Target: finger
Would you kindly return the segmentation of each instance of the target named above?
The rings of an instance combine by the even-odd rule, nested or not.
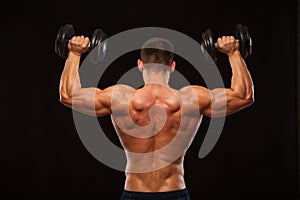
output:
[[[87,37],[85,37],[82,45],[85,47],[88,47],[89,43],[89,38]]]
[[[218,38],[217,41],[218,46],[221,47],[223,46],[223,36],[222,38]]]
[[[75,36],[71,39],[71,44],[74,45],[76,45],[78,42],[78,38],[79,37]]]
[[[224,45],[228,43],[229,41],[229,37],[227,36],[223,36],[222,39],[222,41]]]
[[[84,36],[78,36],[77,39],[77,43],[78,45],[82,45],[82,44],[84,40]]]
[[[70,42],[68,43],[73,44],[76,38],[76,36],[74,36],[71,38],[72,39],[68,41]]]
[[[234,36],[230,36],[231,41],[232,40],[235,40]]]
[[[224,44],[225,42],[225,44],[229,44],[229,45],[234,43],[235,40],[234,39],[232,36],[226,36]]]
[[[238,41],[233,37],[235,36],[230,36],[229,39],[230,39],[230,43],[232,43],[233,47],[236,47],[238,45]]]
[[[222,36],[222,40],[223,42],[226,41],[226,36]]]
[[[236,42],[235,41],[235,40],[233,36],[228,36],[228,41],[232,43]]]

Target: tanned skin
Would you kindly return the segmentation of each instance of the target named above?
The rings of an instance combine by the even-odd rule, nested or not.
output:
[[[179,90],[172,89],[168,84],[169,76],[175,69],[175,60],[170,64],[168,72],[159,71],[153,72],[146,69],[142,60],[138,59],[138,68],[142,73],[145,83],[144,87],[136,89],[126,85],[114,85],[102,90],[98,88],[81,88],[80,79],[78,72],[81,55],[88,50],[89,38],[82,36],[74,36],[68,44],[69,54],[66,60],[60,83],[60,101],[66,106],[88,115],[95,115],[99,117],[107,115],[111,115],[112,121],[121,143],[126,152],[142,153],[153,152],[160,149],[166,145],[174,138],[178,131],[182,133],[187,143],[186,149],[188,148],[201,122],[202,116],[215,117],[221,117],[235,113],[251,105],[254,101],[254,91],[251,76],[243,59],[239,51],[239,45],[233,36],[224,36],[217,40],[220,52],[227,54],[232,71],[231,88],[218,88],[211,90],[201,86],[193,85],[185,87]],[[146,192],[162,192],[179,190],[185,188],[184,173],[183,165],[185,151],[181,156],[167,165],[159,169],[140,173],[126,172],[126,179],[124,189],[129,191]],[[158,132],[150,137],[138,137],[126,133],[126,127],[129,131],[131,125],[130,120],[142,127],[151,124],[148,132],[154,131]],[[153,157],[153,166],[158,162],[169,159],[167,154],[161,156]],[[144,162],[142,158],[134,162],[138,165]],[[112,113],[112,101],[114,104],[114,116]],[[117,121],[122,124],[125,129],[119,127]],[[146,130],[137,134],[148,134]],[[196,109],[198,115],[192,114]],[[123,114],[129,111],[129,115]],[[130,163],[130,157],[126,157]],[[151,115],[149,112],[152,106]]]

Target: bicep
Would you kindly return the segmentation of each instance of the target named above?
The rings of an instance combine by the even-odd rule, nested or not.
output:
[[[205,116],[212,117],[221,117],[233,114],[239,111],[246,106],[245,100],[240,98],[234,93],[232,89],[228,88],[215,88],[217,89],[210,90],[206,89],[207,91],[202,90],[203,94],[199,96],[202,97],[206,97],[204,98],[199,98],[199,104],[203,104],[204,103],[206,107],[205,106],[202,112]]]
[[[128,101],[127,101],[132,94],[135,90],[130,86],[119,84],[121,85],[117,85],[111,86],[103,90],[96,88],[82,88],[75,93],[72,97],[72,99],[67,99],[69,100],[62,102],[73,109],[86,114],[99,117],[110,114],[112,114],[112,101],[114,104],[114,111],[128,109]]]
[[[80,112],[88,115],[97,116],[103,116],[111,113],[110,107],[111,103],[111,95],[112,97],[113,86],[112,86],[102,90],[98,88],[82,88],[75,93],[73,95],[71,99],[67,99],[63,101],[64,104],[69,107]]]
[[[202,114],[209,117],[221,117],[226,115],[227,108],[226,97],[227,89],[223,88],[219,88],[211,90],[205,88],[201,91],[200,92],[201,94],[199,95],[198,93],[198,98],[199,104],[204,104],[202,111]],[[200,99],[199,97],[200,95]]]
[[[200,113],[206,116],[211,116],[212,112],[211,107],[212,102],[214,101],[213,98],[212,91],[204,87],[200,86],[191,86],[192,89],[197,98],[197,102],[199,107]]]

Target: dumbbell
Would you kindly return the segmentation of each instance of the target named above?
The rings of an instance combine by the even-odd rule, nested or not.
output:
[[[93,55],[89,57],[92,62],[95,63],[102,61],[105,55],[106,51],[107,38],[106,34],[102,31],[103,30],[99,28],[94,31],[89,43],[88,47],[90,52],[93,49],[95,49],[92,54]],[[75,33],[73,25],[69,24],[60,27],[59,32],[58,30],[57,36],[55,42],[55,51],[58,56],[65,59],[68,55],[68,44],[70,40],[74,35],[75,37]]]
[[[252,40],[248,31],[247,27],[237,23],[236,28],[235,38],[239,43],[239,49],[243,58],[245,59],[250,55],[252,54]],[[204,48],[209,55],[210,55],[214,62],[218,61],[217,60],[216,50],[218,49],[218,44],[214,42],[213,37],[212,31],[210,29],[206,29],[202,34],[201,43],[201,47],[204,53]]]

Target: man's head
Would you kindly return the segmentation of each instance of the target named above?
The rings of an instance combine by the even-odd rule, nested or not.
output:
[[[140,53],[140,58],[138,61],[138,65],[140,70],[142,71],[146,68],[150,68],[154,69],[155,68],[159,70],[173,72],[175,68],[175,61],[173,61],[174,55],[174,47],[172,43],[168,40],[163,38],[157,37],[153,37],[145,42],[142,47]],[[153,63],[159,64],[161,65],[156,65]],[[163,67],[156,67],[158,66],[165,66]]]

